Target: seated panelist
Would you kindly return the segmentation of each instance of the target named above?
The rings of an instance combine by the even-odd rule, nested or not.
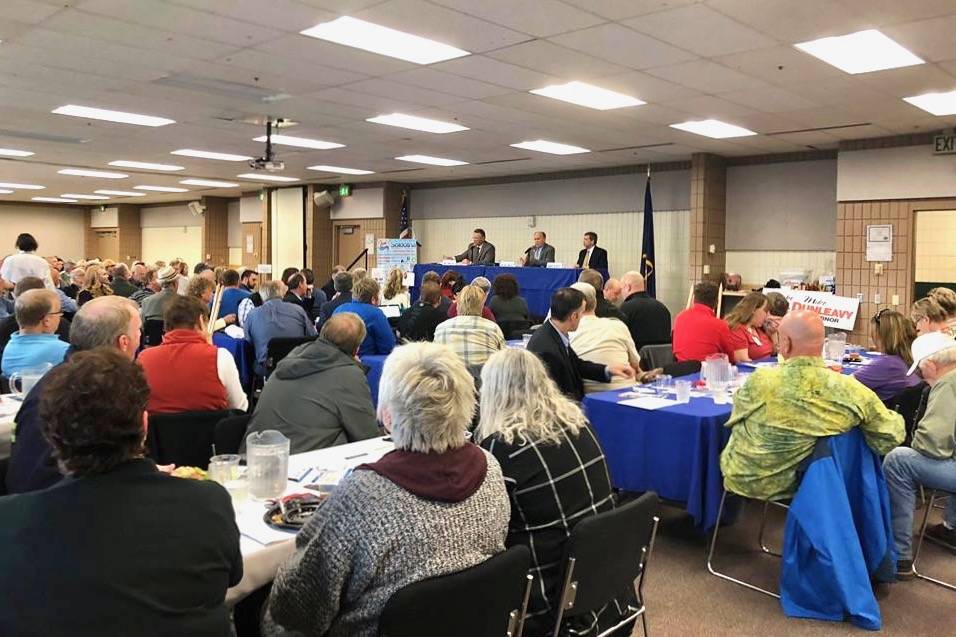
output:
[[[555,260],[555,251],[554,247],[546,243],[546,233],[542,231],[537,231],[533,233],[532,246],[525,250],[524,255],[519,260],[519,264],[531,267],[546,267],[546,263],[553,263]]]

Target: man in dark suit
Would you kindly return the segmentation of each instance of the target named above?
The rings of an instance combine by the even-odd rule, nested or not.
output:
[[[333,283],[335,295],[328,301],[321,305],[318,320],[318,326],[320,326],[332,315],[336,308],[343,304],[348,303],[352,301],[353,276],[348,272],[344,270],[333,275]]]
[[[473,231],[472,242],[463,253],[455,256],[455,260],[466,265],[476,264],[477,265],[492,265],[496,262],[494,245],[485,240],[486,236],[484,229],[477,228]]]
[[[620,310],[638,350],[645,345],[671,343],[671,316],[669,310],[659,301],[648,296],[645,290],[645,280],[639,272],[629,271],[621,278],[623,301]]]
[[[547,368],[551,377],[566,396],[580,401],[584,395],[583,378],[604,382],[608,382],[612,375],[633,378],[635,371],[627,364],[602,365],[579,359],[570,345],[568,333],[577,329],[585,307],[585,296],[579,291],[572,288],[561,288],[552,295],[549,319],[535,331],[528,344],[527,349],[539,356]]]
[[[301,273],[296,273],[288,278],[288,290],[284,296],[283,301],[301,305],[308,315],[309,306],[307,298],[308,292],[308,285],[305,276]]]
[[[555,261],[555,251],[554,247],[546,243],[546,233],[542,231],[537,231],[533,233],[533,244],[525,252],[521,260],[521,265],[532,267],[546,267],[547,263],[551,263]]]
[[[576,266],[580,268],[589,268],[608,271],[608,258],[606,250],[597,246],[598,237],[596,233],[589,231],[584,234],[583,241],[584,249],[580,250]]]

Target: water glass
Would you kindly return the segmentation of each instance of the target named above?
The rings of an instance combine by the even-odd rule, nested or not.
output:
[[[692,382],[688,380],[676,380],[674,383],[676,395],[676,400],[680,403],[689,403],[691,394]]]
[[[239,511],[248,500],[249,496],[249,485],[248,480],[244,475],[240,475],[233,479],[229,480],[223,484],[231,498],[234,510]]]
[[[824,353],[824,358],[829,361],[842,362],[846,351],[846,333],[842,332],[829,335],[825,340]]]
[[[655,391],[659,396],[664,397],[672,390],[673,382],[672,375],[662,374],[655,379],[653,387]]]
[[[240,456],[236,454],[222,454],[211,457],[208,465],[207,478],[224,486],[229,482],[239,477],[239,468]]]

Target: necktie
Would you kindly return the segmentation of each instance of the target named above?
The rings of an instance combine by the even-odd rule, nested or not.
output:
[[[588,268],[589,266],[589,260],[591,255],[591,251],[589,248],[586,252],[585,259],[583,263],[583,268]]]
[[[540,260],[541,253],[541,249],[540,247],[535,249],[535,260]]]

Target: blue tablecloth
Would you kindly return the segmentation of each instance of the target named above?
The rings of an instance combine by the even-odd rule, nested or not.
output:
[[[251,385],[254,374],[254,349],[252,345],[243,339],[235,339],[220,331],[213,334],[213,344],[230,352],[235,360],[243,388],[248,391]]]
[[[456,270],[469,282],[477,276],[484,276],[493,282],[496,276],[505,273],[513,274],[518,282],[520,295],[526,299],[532,316],[545,317],[549,312],[551,295],[556,289],[569,286],[577,281],[581,270],[573,268],[505,267],[428,264],[415,265],[414,272],[416,285],[411,289],[412,300],[418,299],[418,285],[423,275],[430,270],[442,275],[449,270]],[[608,275],[607,271],[599,270],[606,281]]]
[[[719,464],[719,456],[731,433],[724,425],[731,414],[731,405],[717,405],[709,398],[692,397],[690,403],[657,410],[646,410],[618,404],[622,390],[588,394],[582,404],[603,446],[614,486],[629,491],[655,491],[663,498],[686,503],[686,509],[700,529],[712,528],[716,521],[723,485]],[[685,377],[696,381],[698,375]]]
[[[377,407],[379,389],[379,385],[385,360],[388,355],[366,355],[360,357],[361,362],[368,367],[367,379],[370,388],[373,405]]]

